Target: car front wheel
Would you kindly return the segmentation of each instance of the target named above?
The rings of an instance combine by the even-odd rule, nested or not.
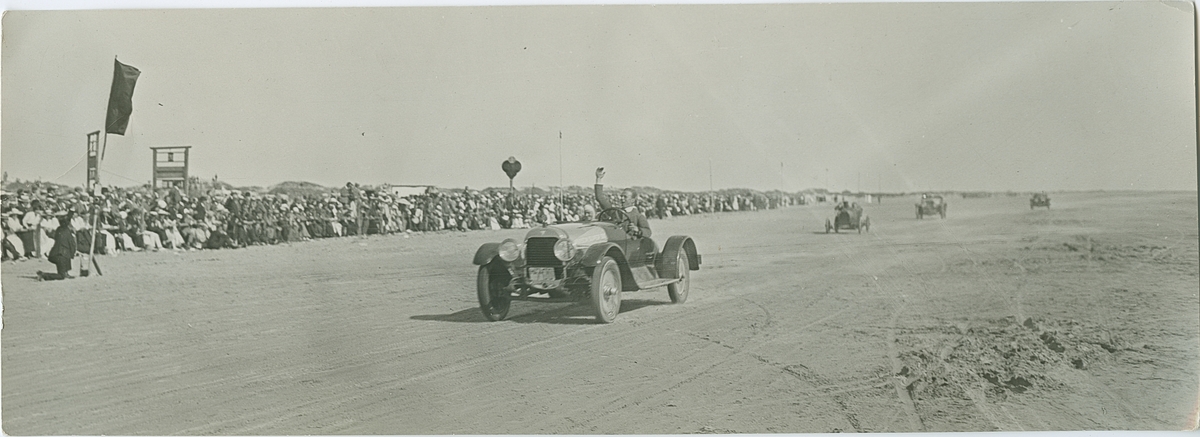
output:
[[[678,272],[676,277],[681,280],[674,284],[669,284],[667,288],[669,296],[672,302],[677,304],[684,303],[687,299],[690,286],[690,270],[686,251],[680,250],[678,254],[677,266]]]
[[[502,276],[498,275],[493,275],[488,265],[484,265],[479,268],[477,279],[477,288],[478,298],[482,312],[489,321],[499,321],[505,319],[511,305],[511,301],[508,297],[507,292],[503,289],[505,285]]]
[[[615,260],[610,257],[604,257],[599,266],[595,268],[592,280],[590,295],[597,321],[603,323],[610,323],[614,321],[619,311],[621,303],[621,286],[620,271]]]

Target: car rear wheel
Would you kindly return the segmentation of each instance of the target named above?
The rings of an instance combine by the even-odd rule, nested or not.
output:
[[[603,323],[610,323],[614,321],[619,311],[621,303],[621,285],[620,272],[616,262],[610,257],[604,257],[599,266],[595,268],[592,280],[590,295],[597,321]]]
[[[672,302],[677,304],[684,303],[687,299],[690,286],[690,270],[686,251],[680,250],[678,254],[677,267],[678,271],[676,277],[681,280],[677,283],[668,285],[667,288],[669,296]]]
[[[505,319],[509,310],[511,302],[503,288],[505,286],[502,275],[494,275],[488,265],[484,265],[479,268],[477,279],[477,292],[481,310],[485,316],[490,321],[499,321]]]

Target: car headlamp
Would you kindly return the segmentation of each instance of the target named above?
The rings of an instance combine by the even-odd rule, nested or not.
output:
[[[554,256],[559,260],[564,262],[572,259],[574,252],[574,244],[568,239],[560,239],[555,244],[553,248]]]
[[[507,262],[511,262],[519,258],[520,253],[520,249],[514,241],[510,240],[506,240],[501,243],[498,249],[498,256],[503,260]]]

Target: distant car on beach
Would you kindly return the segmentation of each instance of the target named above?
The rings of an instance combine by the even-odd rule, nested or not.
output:
[[[921,200],[916,205],[916,219],[922,219],[926,216],[939,215],[943,220],[946,216],[947,204],[942,196],[929,194],[923,194]]]
[[[1030,200],[1030,208],[1031,210],[1037,207],[1044,207],[1048,209],[1050,208],[1050,198],[1045,192],[1033,194]]]
[[[865,216],[861,207],[856,203],[848,203],[844,202],[835,207],[836,215],[832,220],[827,219],[825,223],[825,230],[828,234],[831,230],[836,233],[841,229],[857,230],[858,234],[864,231],[869,231],[870,223],[869,217]]]

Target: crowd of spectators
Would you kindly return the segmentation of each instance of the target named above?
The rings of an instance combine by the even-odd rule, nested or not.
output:
[[[55,232],[62,220],[69,220],[76,237],[78,252],[101,254],[115,254],[123,251],[221,249],[359,235],[524,228],[537,225],[590,220],[597,214],[594,195],[584,192],[557,194],[524,194],[502,189],[474,190],[427,190],[423,193],[403,195],[349,183],[342,189],[320,195],[294,196],[214,189],[201,196],[187,196],[176,188],[163,189],[103,187],[98,195],[90,195],[81,188],[65,189],[59,187],[34,185],[2,196],[3,260],[39,258],[53,246]],[[641,195],[639,205],[649,218],[658,219],[701,213],[747,211],[799,204],[799,196],[768,196],[758,193],[662,193]]]

